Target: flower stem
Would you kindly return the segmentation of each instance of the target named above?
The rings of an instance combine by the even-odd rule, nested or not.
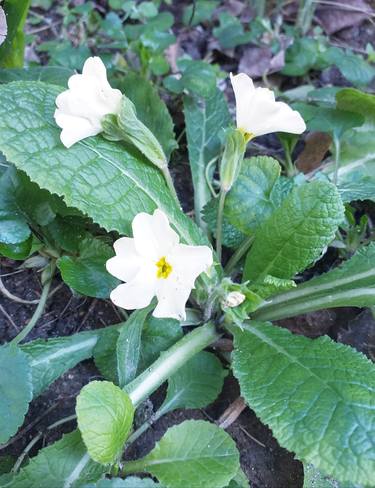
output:
[[[187,334],[167,351],[161,355],[157,361],[156,361],[140,375],[130,383],[125,388],[135,408],[160,386],[165,381],[190,359],[196,354],[213,342],[219,338],[221,334],[217,332],[214,324],[209,322]]]
[[[244,239],[240,245],[231,257],[225,267],[225,273],[226,275],[230,275],[234,269],[237,264],[245,254],[246,254],[250,247],[254,239],[254,236],[249,236]]]
[[[340,157],[340,153],[341,147],[339,138],[335,135],[334,135],[333,139],[335,151],[335,162],[334,173],[333,182],[336,186],[337,184],[338,178],[338,174]]]
[[[216,239],[216,250],[219,262],[221,262],[222,254],[222,230],[223,222],[224,206],[227,192],[222,190],[220,192],[217,216]]]
[[[181,205],[179,199],[176,192],[171,174],[167,165],[162,168],[162,170],[163,174],[168,187],[173,197],[177,203],[180,209]]]
[[[20,343],[31,331],[37,323],[44,311],[46,303],[48,298],[53,276],[54,274],[56,264],[53,260],[50,265],[50,275],[43,287],[42,293],[40,299],[36,308],[29,322],[21,331],[17,336],[12,339],[11,344],[16,345]]]

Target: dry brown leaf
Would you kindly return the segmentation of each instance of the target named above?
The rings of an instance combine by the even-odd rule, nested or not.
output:
[[[303,150],[298,157],[296,164],[299,170],[304,173],[308,173],[312,171],[318,167],[323,160],[325,155],[329,149],[332,140],[330,135],[326,133],[320,132],[315,132],[308,134],[305,140],[305,146]]]
[[[351,27],[357,25],[367,18],[374,11],[365,0],[341,0],[337,2],[337,6],[332,5],[333,1],[330,5],[320,5],[315,12],[315,16],[324,29],[327,34],[330,35],[347,27]]]

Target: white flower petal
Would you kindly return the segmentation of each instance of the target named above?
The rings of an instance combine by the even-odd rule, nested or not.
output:
[[[191,291],[191,286],[184,286],[184,284],[172,278],[169,278],[161,281],[156,293],[158,301],[157,305],[153,312],[153,316],[160,318],[174,318],[181,321],[186,319],[186,314],[185,307]]]
[[[82,71],[82,75],[86,76],[90,76],[107,83],[107,78],[106,69],[104,64],[100,57],[96,56],[88,58],[85,62]]]
[[[264,98],[263,94],[255,94],[253,98],[253,104],[249,113],[249,118],[251,117],[254,122],[252,122],[252,133],[256,136],[258,136],[274,132],[288,132],[298,134],[303,132],[306,128],[305,122],[299,113],[295,111],[285,103],[272,101]]]
[[[167,260],[172,267],[172,272],[173,278],[178,280],[191,288],[193,288],[195,280],[202,272],[207,271],[213,262],[213,254],[211,249],[207,246],[191,246],[180,244],[174,248],[173,253],[167,256]]]
[[[175,231],[171,228],[167,217],[163,212],[158,209],[156,209],[152,215],[142,212],[136,215],[132,223],[133,235],[135,242],[135,247],[138,253],[143,256],[152,259],[156,262],[161,258],[169,254],[173,248],[179,243],[179,237]]]
[[[117,278],[123,281],[129,281],[133,280],[144,262],[137,253],[134,244],[134,239],[125,237],[123,237],[115,241],[114,246],[116,256],[115,256],[106,261],[106,268],[108,272]]]
[[[63,113],[57,109],[55,112],[55,118],[57,125],[63,129],[60,135],[60,138],[65,147],[69,148],[70,147],[77,142],[85,138],[96,135],[101,131],[101,128],[95,127],[86,119],[71,116]]]
[[[287,132],[299,134],[306,130],[305,122],[299,113],[295,111],[285,103],[275,101],[274,93],[269,89],[260,87],[255,89],[251,78],[245,74],[241,73],[235,76],[231,75],[231,80],[236,100],[236,109],[237,127],[248,133],[258,136],[274,132]]]
[[[255,89],[251,78],[244,73],[240,73],[234,76],[231,72],[230,77],[235,96],[236,104],[236,116],[237,128],[241,129],[246,130],[248,118],[248,113],[251,102]]]
[[[157,288],[157,283],[156,270],[149,266],[143,266],[138,272],[135,278],[127,283],[122,284],[116,287],[110,294],[110,298],[115,305],[128,310],[140,309],[149,305],[153,297],[155,296]]]
[[[56,99],[57,109],[55,113],[56,123],[63,129],[64,135],[61,137],[63,144],[69,147],[76,142],[89,136],[97,134],[102,131],[101,122],[102,118],[107,114],[118,113],[121,107],[122,94],[119,90],[111,88],[107,79],[105,66],[98,57],[86,60],[82,74],[73,75],[68,82],[69,89],[60,94]]]

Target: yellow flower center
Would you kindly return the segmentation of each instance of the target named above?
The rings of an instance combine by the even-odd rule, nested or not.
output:
[[[168,278],[168,277],[172,271],[172,266],[166,261],[165,257],[163,257],[156,263],[157,269],[157,278],[161,278],[164,279]]]
[[[239,128],[239,130],[243,135],[246,143],[247,143],[252,139],[254,138],[254,134],[250,133],[245,130],[241,128]]]

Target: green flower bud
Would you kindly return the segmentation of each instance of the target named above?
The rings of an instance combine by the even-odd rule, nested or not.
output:
[[[220,165],[220,174],[221,190],[226,193],[230,190],[237,178],[240,171],[246,148],[246,138],[242,130],[232,129],[227,134],[226,143]]]

